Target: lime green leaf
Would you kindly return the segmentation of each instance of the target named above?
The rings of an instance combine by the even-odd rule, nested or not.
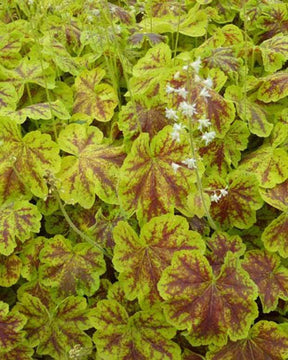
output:
[[[211,49],[209,56],[204,57],[202,61],[204,65],[210,68],[217,68],[221,69],[224,73],[228,75],[232,72],[238,72],[241,64],[240,60],[236,58],[236,57],[232,48],[230,47],[218,47],[212,50]]]
[[[0,41],[0,63],[7,68],[12,68],[16,67],[21,59],[21,55],[20,52],[22,44],[21,43],[19,33],[15,31],[10,32],[10,28],[9,30],[7,25],[6,28],[1,34]]]
[[[17,295],[19,299],[28,294],[39,299],[42,304],[48,308],[49,308],[53,305],[53,301],[52,297],[54,293],[51,289],[46,287],[41,283],[40,283],[39,279],[35,277],[34,279],[28,282],[26,282],[18,288],[17,293]]]
[[[258,91],[258,99],[266,103],[268,103],[272,101],[275,102],[287,96],[288,94],[288,73],[284,72],[279,72],[264,78],[263,82]]]
[[[3,114],[3,110],[9,109],[10,110],[15,110],[17,105],[18,100],[18,96],[16,91],[13,85],[9,83],[0,83],[0,112],[2,116]]]
[[[288,180],[287,180],[282,183],[277,185],[271,189],[260,189],[260,193],[265,202],[274,207],[282,211],[286,211],[288,208]]]
[[[8,352],[19,345],[22,341],[23,337],[23,332],[21,331],[26,322],[26,318],[21,314],[20,314],[13,309],[13,311],[9,313],[9,308],[8,304],[4,303],[5,302],[0,301],[0,355],[4,353],[4,354]]]
[[[46,239],[46,238],[41,236],[39,237],[34,238],[27,240],[23,246],[20,256],[23,265],[22,268],[21,273],[22,277],[23,277],[28,280],[33,280],[37,278],[38,276],[38,270],[40,263],[39,255],[41,250],[43,249]]]
[[[260,321],[253,326],[247,338],[235,342],[229,341],[226,345],[221,348],[217,347],[211,347],[211,351],[208,352],[207,356],[207,360],[252,360],[250,359],[259,360],[267,359],[272,360],[283,360],[287,358],[288,354],[288,335],[281,329],[279,325],[273,322],[265,321]]]
[[[22,263],[20,259],[14,254],[11,255],[7,257],[0,255],[0,286],[7,287],[9,287],[15,284],[19,279],[21,271]]]
[[[256,221],[256,212],[263,204],[259,193],[257,180],[254,174],[250,174],[246,172],[235,171],[230,173],[227,177],[228,186],[227,187],[228,194],[222,197],[217,201],[213,201],[210,208],[212,217],[217,221],[225,228],[227,228],[235,226],[241,229],[246,229],[253,225]],[[214,175],[205,182],[205,186],[210,190],[208,192],[212,197],[215,192],[218,197],[219,195],[219,189],[226,189],[226,182],[218,176]]]
[[[282,257],[287,258],[288,256],[288,240],[287,236],[288,226],[288,215],[286,211],[277,218],[270,223],[265,229],[262,235],[262,240],[265,246],[268,251],[274,252],[278,251]]]
[[[266,72],[275,72],[280,69],[288,58],[288,35],[279,34],[263,42],[259,47],[262,54],[264,68]]]
[[[113,262],[116,270],[120,272],[119,280],[122,285],[129,300],[134,300],[137,296],[141,304],[147,301],[150,305],[161,300],[157,288],[157,284],[163,271],[170,263],[173,255],[175,251],[193,249],[204,250],[205,246],[200,235],[196,232],[189,231],[189,226],[185,218],[168,214],[153,218],[152,220],[143,226],[139,237],[127,222],[119,222],[114,231],[114,238],[116,245],[114,251],[114,255]]]
[[[18,311],[26,316],[28,320],[24,329],[27,334],[27,338],[32,347],[38,346],[37,351],[38,355],[49,355],[56,360],[62,360],[75,345],[78,344],[84,347],[91,348],[91,342],[89,336],[82,331],[90,327],[88,315],[86,308],[86,299],[79,297],[69,296],[63,301],[50,309],[47,309],[38,298],[34,297],[29,294],[25,294],[20,300],[15,307]]]
[[[278,299],[288,300],[288,269],[281,265],[281,261],[280,257],[274,254],[269,254],[268,252],[260,250],[254,250],[246,253],[242,266],[248,273],[258,288],[260,297],[264,312],[268,313],[276,309],[278,303]]]
[[[20,345],[19,345],[7,352],[3,353],[0,352],[1,359],[6,360],[33,360],[32,355],[34,354],[34,350],[28,345],[27,341],[25,341],[23,340]]]
[[[158,286],[159,293],[166,301],[164,305],[164,310],[167,320],[179,330],[188,329],[189,333],[188,339],[194,346],[210,344],[212,343],[221,345],[227,343],[227,336],[234,340],[240,339],[246,336],[252,323],[257,316],[257,307],[254,300],[257,296],[257,289],[247,274],[242,270],[237,259],[231,256],[227,256],[219,274],[215,275],[207,259],[197,251],[188,251],[176,252],[172,260],[172,265],[164,270]]]
[[[125,160],[121,170],[119,189],[119,195],[122,206],[130,215],[137,210],[137,216],[140,221],[144,222],[154,217],[165,213],[172,212],[174,207],[185,205],[186,197],[193,182],[196,182],[196,176],[195,169],[190,169],[181,162],[190,157],[190,146],[188,140],[182,136],[179,143],[171,137],[172,127],[167,126],[156,135],[151,141],[150,147],[149,144],[149,135],[144,133],[139,136],[134,142],[130,153]],[[199,160],[198,164],[199,174],[203,173],[203,167]],[[172,168],[173,163],[180,166],[176,171]]]
[[[13,199],[18,198],[19,194],[30,194],[30,190],[36,196],[43,198],[48,195],[48,189],[45,177],[49,174],[54,174],[60,169],[60,158],[58,155],[59,149],[57,144],[52,141],[50,135],[46,134],[41,134],[40,131],[32,131],[28,133],[22,138],[18,127],[12,120],[0,121],[0,141],[3,141],[2,150],[0,157],[0,203],[8,199]]]
[[[99,276],[105,272],[106,268],[102,253],[95,247],[87,243],[79,243],[72,247],[71,241],[66,239],[59,234],[45,243],[44,247],[41,251],[40,256],[41,265],[39,269],[40,278],[43,284],[49,287],[55,288],[56,286],[58,293],[64,296],[75,295],[85,295],[92,296],[99,287]]]
[[[103,300],[98,303],[96,311],[93,314],[93,323],[97,330],[93,338],[102,359],[117,360],[122,360],[126,359],[133,360],[147,359],[160,360],[181,360],[180,349],[177,344],[173,343],[170,339],[174,336],[176,332],[174,328],[167,324],[161,311],[157,310],[142,311],[138,312],[129,318],[127,313],[123,307],[115,301],[109,300]]]
[[[62,158],[62,165],[59,177],[62,182],[60,193],[62,198],[66,203],[73,204],[78,203],[85,208],[89,208],[93,205],[95,198],[95,193],[104,201],[108,203],[117,203],[117,198],[116,187],[119,170],[124,157],[123,147],[119,147],[100,144],[103,136],[100,130],[96,127],[77,124],[70,124],[61,132],[58,139],[61,149],[73,155]]]
[[[74,101],[73,112],[88,115],[91,120],[95,119],[102,122],[110,121],[114,113],[114,110],[118,103],[117,95],[112,87],[107,84],[99,84],[105,74],[104,70],[97,68],[89,71],[85,70],[75,79],[75,86],[76,92]]]
[[[0,254],[9,255],[11,254],[16,246],[16,238],[23,242],[29,238],[31,232],[37,233],[40,229],[40,225],[41,215],[38,210],[36,206],[31,204],[27,201],[15,201],[17,202],[2,205],[0,208],[0,232],[1,236],[0,245]]]

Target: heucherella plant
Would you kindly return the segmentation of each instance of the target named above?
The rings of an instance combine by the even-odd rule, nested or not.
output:
[[[0,360],[288,360],[288,70],[288,5],[286,0],[164,0],[121,0],[117,1],[99,0],[5,0],[0,5]]]

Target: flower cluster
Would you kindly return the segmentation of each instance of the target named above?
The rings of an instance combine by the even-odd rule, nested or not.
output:
[[[180,162],[182,163],[182,164],[187,166],[190,169],[196,169],[197,167],[197,160],[194,158],[188,158]],[[178,172],[176,171],[182,166],[176,163],[172,162],[171,166],[174,171],[174,173]]]
[[[228,193],[228,187],[227,185],[224,189],[214,190],[213,194],[210,197],[211,202],[215,202],[218,203],[218,202],[221,198],[226,196]],[[219,194],[216,193],[219,192]]]

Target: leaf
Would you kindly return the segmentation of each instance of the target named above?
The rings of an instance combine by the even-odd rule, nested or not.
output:
[[[12,31],[8,28],[7,24],[5,29],[0,36],[0,63],[7,68],[12,68],[16,67],[21,59],[21,56],[20,52],[22,45],[20,39],[19,33],[16,32],[18,31]]]
[[[182,355],[182,360],[203,360],[204,358],[199,354],[194,353],[187,349],[185,349]]]
[[[226,179],[228,184],[228,193],[226,196],[222,196],[217,202],[212,202],[210,208],[213,219],[219,222],[223,228],[227,228],[235,226],[241,229],[246,229],[253,225],[256,221],[256,212],[263,204],[259,193],[257,180],[254,174],[238,171],[230,172]],[[214,175],[205,181],[205,187],[209,189],[209,194],[211,195],[219,189],[224,189],[226,186],[226,182],[218,176]]]
[[[264,68],[266,72],[275,72],[280,69],[288,58],[288,35],[279,34],[261,43],[260,50],[262,55]]]
[[[34,297],[29,294],[25,294],[20,300],[15,307],[18,311],[26,316],[28,320],[24,328],[27,334],[27,338],[32,347],[38,346],[37,351],[38,355],[49,355],[56,360],[63,360],[71,348],[78,344],[86,348],[91,348],[91,342],[89,336],[82,331],[90,327],[88,316],[88,312],[86,309],[86,299],[79,297],[69,296],[56,306],[48,310],[38,298]]]
[[[31,198],[30,191],[37,197],[44,198],[48,195],[48,190],[46,176],[55,174],[60,169],[60,158],[58,154],[59,150],[58,145],[52,141],[50,135],[46,134],[41,134],[40,131],[32,131],[28,133],[22,138],[18,127],[14,122],[0,119],[0,141],[3,141],[2,150],[0,157],[0,203],[9,199],[13,200],[18,198],[20,194],[29,194]]]
[[[164,270],[158,286],[159,293],[165,299],[164,310],[167,321],[172,324],[179,330],[187,329],[189,333],[188,341],[194,346],[210,344],[226,344],[228,335],[233,341],[246,336],[252,323],[257,316],[257,307],[254,300],[257,296],[257,290],[247,274],[241,268],[236,258],[228,255],[219,275],[214,274],[208,260],[197,251],[184,251],[176,252],[172,260],[172,265]]]
[[[16,91],[13,85],[9,83],[0,83],[0,112],[2,116],[3,114],[3,110],[9,109],[10,110],[15,110],[17,105],[18,100],[18,96]]]
[[[277,218],[270,223],[264,230],[262,234],[262,240],[266,249],[269,251],[274,252],[278,251],[282,257],[287,258],[288,256],[288,240],[287,236],[288,226],[288,215],[286,211]]]
[[[179,346],[170,340],[176,333],[175,329],[166,323],[162,313],[158,310],[140,311],[129,318],[127,313],[123,307],[117,302],[112,300],[103,300],[98,302],[97,308],[93,315],[93,323],[97,330],[93,338],[102,359],[117,360],[146,360],[144,359],[167,360],[171,359],[176,360],[181,359]]]
[[[143,226],[139,237],[127,222],[120,222],[115,228],[113,233],[116,245],[114,251],[113,263],[116,270],[120,273],[118,282],[122,285],[128,300],[134,300],[137,296],[141,305],[147,303],[151,305],[161,300],[157,289],[157,285],[163,271],[171,262],[172,257],[175,251],[193,249],[204,251],[205,246],[201,236],[196,232],[189,231],[189,226],[185,218],[168,214],[153,218],[152,220]]]
[[[19,279],[21,271],[22,263],[20,259],[14,254],[11,255],[5,258],[3,255],[0,255],[0,286],[5,287],[9,287],[15,284],[16,284]]]
[[[273,322],[267,321],[260,321],[252,327],[247,338],[235,342],[229,341],[226,345],[221,348],[213,346],[207,355],[207,360],[252,360],[250,359],[259,360],[267,359],[272,360],[284,360],[288,355],[288,337],[280,327],[280,326]]]
[[[23,242],[29,238],[31,232],[37,233],[40,229],[40,225],[41,215],[35,205],[31,204],[27,201],[15,201],[17,202],[2,205],[0,208],[0,232],[1,236],[0,245],[0,254],[3,254],[7,256],[11,254],[16,246],[16,238],[22,242]]]
[[[33,359],[32,356],[34,353],[34,352],[33,348],[29,347],[25,340],[21,344],[7,352],[1,354],[1,350],[0,352],[1,358],[4,360],[16,360],[14,359],[21,360],[31,360]]]
[[[236,58],[236,57],[232,48],[230,47],[218,47],[216,48],[211,50],[209,56],[204,57],[202,61],[204,65],[210,68],[217,68],[217,67],[223,71],[227,75],[232,72],[238,72],[241,64],[240,60]]]
[[[259,294],[263,308],[263,312],[268,313],[276,309],[278,303],[278,299],[288,300],[288,269],[281,265],[281,260],[279,256],[260,250],[253,250],[246,253],[244,261],[242,263],[242,267],[247,271],[251,278],[257,286],[259,291]]]
[[[275,102],[287,96],[288,94],[288,73],[284,72],[279,72],[277,73],[276,73],[266,77],[263,82],[261,86],[259,87],[257,95],[259,100],[264,101],[262,102],[268,103],[272,101]]]
[[[271,146],[267,145],[263,145],[254,151],[247,155],[240,164],[239,169],[254,173],[257,177],[259,181],[261,186],[265,188],[273,188],[277,184],[281,183],[288,178],[288,155],[286,151],[282,148],[275,148]]]
[[[189,169],[180,162],[190,157],[190,146],[188,140],[183,136],[179,143],[171,138],[172,127],[167,126],[158,133],[151,141],[150,147],[149,144],[149,135],[144,133],[139,136],[134,142],[130,153],[125,160],[121,169],[119,185],[119,194],[121,205],[130,216],[136,211],[137,217],[142,223],[150,220],[152,217],[167,213],[172,212],[174,207],[183,205],[192,183],[196,181],[196,176],[195,169]],[[172,162],[182,166],[175,172],[172,167]],[[198,166],[200,174],[204,171],[199,160]]]
[[[288,208],[288,180],[287,180],[282,183],[277,185],[271,189],[260,189],[260,193],[264,201],[270,205],[282,211],[286,211]]]
[[[91,208],[95,200],[95,194],[100,197],[103,201],[114,204],[118,202],[116,190],[116,186],[120,167],[124,158],[123,148],[104,144],[101,144],[103,135],[97,127],[77,124],[74,123],[67,126],[59,135],[58,139],[61,149],[73,155],[63,157],[61,170],[58,176],[62,183],[60,191],[61,198],[68,204],[74,204],[78,202],[83,208]]]
[[[75,80],[75,87],[76,91],[75,96],[73,109],[73,113],[86,114],[91,120],[95,119],[102,122],[110,121],[114,113],[114,110],[118,103],[117,95],[111,86],[103,83],[99,84],[106,72],[98,67],[92,70],[84,70]]]
[[[9,313],[9,308],[8,304],[4,303],[5,302],[0,301],[0,353],[6,353],[15,348],[22,342],[23,338],[23,333],[22,329],[26,322],[26,318],[21,314],[13,309],[13,311]]]
[[[57,235],[53,238],[46,242],[39,255],[41,263],[39,270],[40,279],[43,284],[49,287],[56,288],[59,294],[64,296],[75,295],[85,295],[92,296],[99,287],[99,276],[105,272],[106,268],[102,253],[95,247],[87,243],[79,243],[73,246],[70,240],[65,239],[62,235]]]

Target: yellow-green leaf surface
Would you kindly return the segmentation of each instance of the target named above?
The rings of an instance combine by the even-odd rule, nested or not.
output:
[[[193,183],[196,182],[196,174],[195,169],[190,169],[181,162],[191,157],[189,140],[183,134],[179,143],[171,137],[172,127],[167,126],[156,135],[149,145],[149,135],[144,133],[139,136],[134,142],[131,150],[124,162],[121,171],[119,186],[119,195],[121,204],[128,214],[131,215],[136,211],[139,221],[143,223],[156,216],[174,211],[174,207],[185,205],[186,198]],[[200,160],[197,164],[199,173],[203,174],[203,166]],[[173,169],[173,164],[179,166],[177,170]]]
[[[187,329],[189,333],[188,339],[193,346],[212,344],[224,345],[227,341],[228,335],[233,341],[247,336],[250,326],[258,315],[257,306],[254,301],[257,296],[257,289],[247,273],[242,270],[237,259],[232,256],[227,256],[219,274],[214,274],[212,269],[207,259],[197,251],[185,251],[176,252],[170,266],[164,270],[158,286],[159,294],[165,299],[164,310],[168,322],[172,324],[179,330]]]
[[[118,103],[117,95],[111,85],[103,83],[99,84],[105,74],[105,71],[99,68],[97,68],[89,71],[85,70],[75,79],[75,96],[73,110],[74,113],[84,114],[88,116],[91,120],[95,119],[102,122],[110,121],[114,113],[114,110]]]
[[[133,300],[137,297],[142,305],[146,303],[151,304],[161,301],[157,288],[157,284],[163,271],[171,262],[172,257],[175,251],[193,249],[204,250],[205,246],[203,241],[198,233],[193,231],[189,231],[189,227],[185,218],[168,214],[153,218],[150,222],[144,225],[142,229],[139,237],[127,222],[121,222],[114,228],[114,239],[116,244],[114,252],[113,262],[116,269],[120,273],[119,280],[122,285],[129,300]]]
[[[62,183],[60,191],[61,198],[68,204],[73,204],[78,203],[85,208],[91,208],[95,199],[95,194],[100,197],[103,201],[114,204],[118,202],[116,189],[116,185],[118,180],[119,170],[124,158],[123,148],[119,146],[113,146],[101,144],[103,135],[101,131],[96,127],[77,124],[70,124],[60,133],[58,139],[60,148],[71,155],[62,157],[62,163],[61,170],[58,176]]]
[[[288,226],[288,215],[286,210],[278,217],[271,222],[264,230],[262,234],[262,240],[266,249],[269,251],[274,252],[278,251],[281,256],[287,259],[288,255],[288,240],[287,236]]]
[[[31,204],[27,201],[16,201],[12,203],[5,204],[0,207],[0,254],[9,255],[11,254],[16,246],[16,238],[22,242],[23,242],[29,238],[31,231],[36,233],[40,230],[40,226],[41,215],[35,205]]]
[[[11,120],[2,118],[0,121],[0,141],[3,141],[0,157],[0,203],[10,199],[16,199],[20,194],[33,195],[43,198],[48,195],[48,189],[45,177],[50,173],[54,174],[59,171],[60,165],[59,149],[57,144],[51,140],[50,134],[41,134],[40,130],[28,132],[23,138],[21,135],[20,128]]]
[[[259,100],[264,101],[262,102],[268,103],[272,101],[275,102],[287,96],[288,94],[288,73],[286,72],[280,72],[273,74],[263,79],[263,82],[258,91],[257,95]]]
[[[0,286],[5,287],[9,287],[15,284],[19,280],[21,271],[22,263],[18,256],[14,254],[11,255],[7,257],[0,255]]]
[[[144,360],[148,359],[159,360],[181,360],[180,347],[170,340],[174,336],[176,332],[175,328],[167,324],[163,315],[159,309],[146,311],[140,311],[129,317],[126,311],[118,302],[111,300],[103,300],[98,303],[96,310],[93,312],[91,321],[97,330],[93,338],[102,360]]]
[[[73,246],[70,241],[60,235],[56,235],[53,239],[49,239],[45,244],[39,255],[41,263],[39,270],[41,282],[45,285],[50,287],[56,288],[59,294],[63,296],[74,295],[84,295],[92,296],[99,287],[99,277],[105,272],[106,268],[102,253],[94,246],[87,243],[79,243]]]
[[[288,36],[281,34],[282,35],[277,35],[261,43],[260,47],[259,47],[262,55],[265,71],[270,72],[274,72],[280,69],[285,62],[288,58]]]

